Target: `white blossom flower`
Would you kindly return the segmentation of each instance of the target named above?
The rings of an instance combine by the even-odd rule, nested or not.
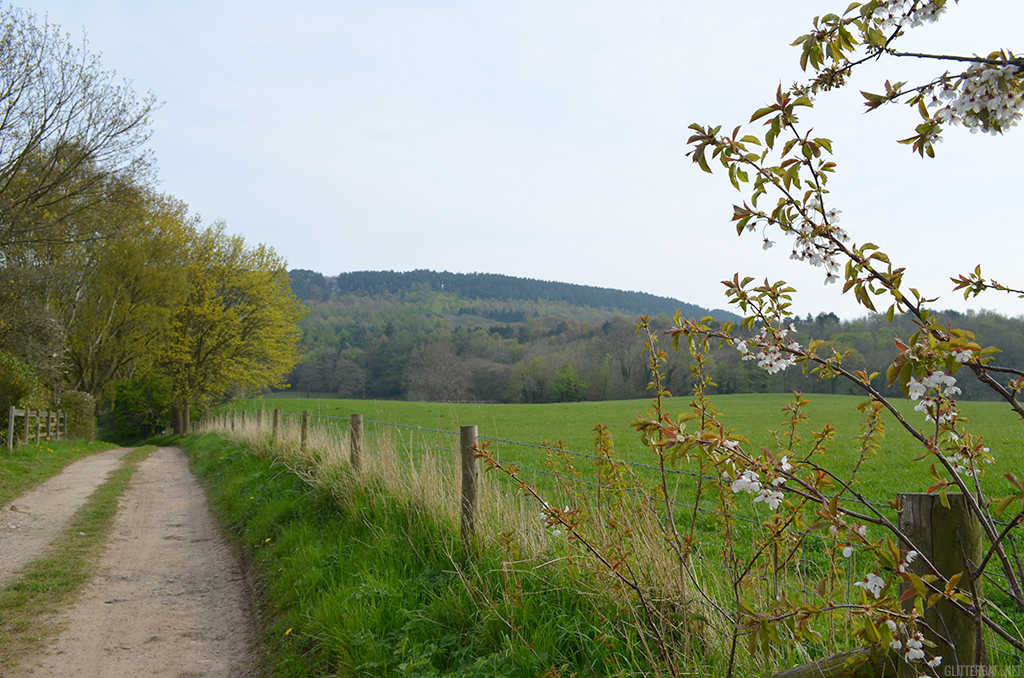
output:
[[[862,524],[858,524],[854,529],[855,532],[863,538],[866,538],[867,532],[866,526]]]
[[[853,550],[852,545],[848,545],[844,547],[842,551],[842,555],[846,558],[850,558],[852,556]]]
[[[773,510],[777,509],[784,497],[784,495],[779,490],[771,490],[767,488],[763,488],[754,500],[755,504],[757,502],[763,501]]]
[[[737,493],[746,491],[752,494],[760,492],[761,486],[757,472],[747,469],[731,484],[731,489],[733,493]]]
[[[898,639],[893,639],[889,644],[892,649],[898,651],[901,649],[902,645],[901,641]]]
[[[907,552],[903,559],[900,560],[898,564],[898,572],[904,573],[908,571],[907,568],[916,558],[919,555],[917,551],[912,550]]]
[[[762,247],[763,250],[767,250],[771,248],[774,244],[774,242],[769,240],[768,238],[764,238],[764,239]]]
[[[942,656],[936,656],[927,662],[928,667],[937,668],[941,664],[942,660]]]
[[[973,357],[973,351],[968,349],[964,349],[959,351],[955,355],[955,359],[960,363],[965,363],[970,361]]]
[[[561,536],[562,533],[560,529],[554,528],[551,533],[553,537],[557,537]]]
[[[884,587],[885,583],[883,579],[873,573],[869,573],[862,581],[855,582],[854,585],[860,587],[873,594],[876,599],[879,598]]]
[[[923,649],[923,636],[918,632],[906,640],[906,649],[905,658],[907,662],[915,661],[923,659],[925,656]]]
[[[908,395],[911,400],[916,400],[924,396],[927,390],[924,384],[913,377],[911,377],[908,386]]]

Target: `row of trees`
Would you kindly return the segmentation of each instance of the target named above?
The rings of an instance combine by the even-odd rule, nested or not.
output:
[[[290,291],[286,263],[269,248],[248,246],[241,237],[230,235],[222,223],[204,227],[182,201],[156,191],[154,159],[147,147],[154,96],[140,96],[100,65],[96,57],[53,26],[20,9],[6,7],[0,14],[0,321],[0,380],[23,385],[5,390],[3,406],[57,404],[66,390],[93,394],[100,409],[110,408],[122,393],[121,422],[129,428],[148,421],[163,424],[172,411],[178,431],[187,429],[190,411],[236,390],[277,385],[297,360],[297,322],[305,310]]]
[[[539,402],[641,398],[647,395],[648,376],[642,359],[643,339],[636,331],[636,319],[613,311],[527,300],[468,298],[451,291],[435,291],[422,284],[393,293],[334,293],[326,301],[316,302],[310,316],[301,322],[306,357],[287,378],[293,391],[331,393],[346,397],[401,398],[442,401]],[[906,319],[894,318],[895,327],[876,313],[845,322],[831,313],[793,319],[794,335],[802,342],[813,336],[826,351],[836,350],[853,369],[882,373],[899,352],[892,333],[910,330]],[[712,393],[789,392],[853,394],[856,386],[791,370],[769,374],[728,346],[711,351],[706,369],[713,377]],[[985,341],[1003,346],[1003,363],[1024,368],[1024,321],[986,312],[966,314],[948,312],[939,316],[943,322],[959,322]],[[665,368],[666,387],[680,396],[691,391],[691,358],[686,352],[670,353]],[[961,385],[966,398],[992,398],[991,392],[972,379]],[[651,319],[652,330],[663,331],[673,325],[668,315],[660,314]],[[897,386],[882,388],[888,395],[899,395]]]

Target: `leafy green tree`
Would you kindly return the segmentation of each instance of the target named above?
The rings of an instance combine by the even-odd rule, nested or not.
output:
[[[163,429],[170,417],[171,411],[172,383],[168,377],[151,373],[136,378],[122,380],[116,383],[113,407],[114,432],[118,439],[126,441],[149,437]]]
[[[306,314],[306,309],[290,290],[285,261],[267,246],[248,247],[240,236],[228,236],[222,223],[202,231],[189,249],[184,264],[188,288],[182,304],[173,310],[165,343],[156,363],[159,372],[170,378],[175,432],[189,431],[190,412],[230,393],[280,386],[299,358],[297,346],[300,336],[296,323]]]
[[[102,407],[110,403],[114,382],[152,369],[156,354],[165,338],[172,313],[183,302],[187,289],[187,269],[182,263],[198,235],[197,219],[189,214],[185,204],[171,197],[141,191],[132,202],[106,208],[107,218],[121,223],[117,233],[106,240],[86,246],[83,259],[72,264],[54,295],[61,316],[68,329],[68,379],[72,388],[92,393],[98,397]]]
[[[565,361],[555,374],[551,382],[551,389],[557,402],[578,402],[586,399],[587,385],[570,362]]]

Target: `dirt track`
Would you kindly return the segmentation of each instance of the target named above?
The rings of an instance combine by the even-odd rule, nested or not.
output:
[[[22,661],[19,667],[3,676],[47,676],[100,678],[242,676],[253,675],[251,649],[253,637],[252,608],[244,573],[229,545],[222,540],[209,513],[205,495],[189,471],[185,453],[178,448],[161,448],[140,464],[121,502],[111,537],[96,576],[73,607],[61,615],[62,633],[48,643],[47,651]],[[37,505],[46,505],[46,500],[37,498]],[[6,562],[8,545],[2,546]]]

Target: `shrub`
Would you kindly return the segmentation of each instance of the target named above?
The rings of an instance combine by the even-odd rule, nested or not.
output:
[[[49,407],[49,391],[36,376],[32,368],[7,351],[0,350],[0,421],[7,422],[7,413],[10,407],[36,409],[44,409]],[[0,440],[6,445],[7,426],[3,426],[0,432]]]
[[[70,438],[75,438],[87,441],[92,441],[96,439],[97,425],[95,413],[95,398],[91,394],[80,391],[67,391],[61,396],[60,409],[66,413],[67,419],[67,433]]]

